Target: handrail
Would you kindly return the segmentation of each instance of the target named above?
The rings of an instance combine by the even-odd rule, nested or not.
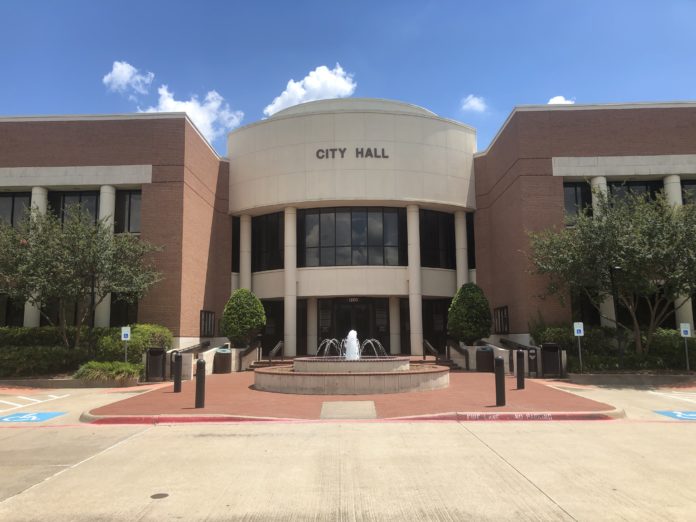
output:
[[[425,360],[426,356],[425,351],[429,352],[430,354],[435,356],[436,362],[439,358],[439,354],[438,352],[427,339],[424,339],[423,342],[424,351],[423,356],[423,360]]]
[[[452,348],[458,353],[463,356],[468,356],[468,352],[466,350],[462,349],[459,343],[451,339],[450,338],[447,342],[447,344],[448,348],[452,349]]]
[[[523,350],[527,350],[530,348],[538,348],[532,345],[527,345],[510,340],[511,339],[500,338],[500,343],[506,348],[514,350],[522,349]]]
[[[203,348],[207,348],[210,346],[211,342],[209,340],[201,343],[183,348],[175,349],[171,351],[172,353],[176,352],[181,353],[185,353],[193,351],[201,350]]]
[[[273,356],[275,356],[280,350],[281,352],[281,361],[283,358],[282,350],[283,346],[283,341],[278,341],[278,342],[274,347],[269,353],[269,360],[268,358],[269,364],[272,360]]]

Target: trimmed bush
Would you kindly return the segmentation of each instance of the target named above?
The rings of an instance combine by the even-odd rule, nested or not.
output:
[[[131,339],[128,343],[128,362],[141,363],[143,355],[148,348],[160,348],[171,349],[173,342],[173,337],[171,331],[165,327],[159,325],[143,323],[145,324],[136,324],[131,327]],[[97,341],[96,352],[93,358],[98,361],[123,361],[124,357],[124,343],[120,337],[120,328],[116,328],[107,335],[100,337]]]
[[[32,376],[47,376],[56,374],[73,372],[88,359],[87,349],[82,348],[74,349],[68,348],[63,345],[49,346],[11,346],[3,345],[0,349],[0,378]]]
[[[448,329],[451,336],[467,345],[472,345],[476,341],[490,335],[492,321],[489,303],[481,288],[473,283],[466,283],[458,290],[451,303],[448,315]]]
[[[228,337],[235,347],[244,347],[249,345],[255,335],[263,329],[266,323],[265,311],[261,302],[252,292],[247,289],[238,289],[232,295],[225,306],[221,323],[221,331],[224,336]]]
[[[142,369],[142,365],[115,361],[109,362],[103,362],[91,361],[82,365],[73,376],[74,378],[89,381],[113,381],[124,382],[130,380],[139,378]]]

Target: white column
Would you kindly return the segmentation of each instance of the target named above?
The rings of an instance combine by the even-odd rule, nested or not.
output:
[[[284,283],[285,288],[284,293],[284,354],[289,357],[294,357],[296,354],[296,306],[297,302],[296,277],[296,267],[297,245],[296,232],[297,228],[296,223],[296,209],[291,207],[286,207],[284,213]]]
[[[601,326],[616,327],[615,307],[613,298],[610,294],[600,303]],[[597,202],[596,192],[598,192],[606,195],[608,191],[606,176],[596,176],[591,179],[593,211],[596,216],[599,212],[598,201]]]
[[[466,222],[466,211],[456,211],[454,214],[455,236],[456,270],[457,290],[463,285],[468,282],[468,262],[467,245]]]
[[[400,353],[401,347],[400,316],[400,300],[398,296],[389,296],[389,317],[390,339],[390,352],[392,355],[396,355]]]
[[[42,214],[46,213],[48,204],[48,192],[46,188],[40,187],[33,187],[31,194],[31,207],[35,208]],[[36,327],[40,326],[40,308],[27,302],[24,307],[24,316],[23,325],[26,327]]]
[[[104,219],[109,226],[112,234],[114,230],[114,217],[115,211],[116,189],[112,186],[105,185],[100,187],[99,212],[99,220]],[[110,327],[111,301],[111,294],[107,294],[104,298],[95,308],[95,327]]]
[[[317,353],[318,345],[318,299],[315,297],[309,297],[307,300],[307,355],[314,355]]]
[[[679,207],[683,205],[681,180],[679,175],[668,175],[663,180],[665,196],[670,204],[674,206]],[[693,331],[693,309],[691,299],[687,296],[682,296],[675,301],[675,316],[677,327],[682,323],[691,323]]]
[[[422,295],[420,249],[419,214],[419,207],[416,205],[407,205],[407,232],[408,254],[409,298],[410,335],[411,355],[423,355],[422,305]]]
[[[240,215],[240,264],[239,287],[251,290],[251,233],[251,215]]]

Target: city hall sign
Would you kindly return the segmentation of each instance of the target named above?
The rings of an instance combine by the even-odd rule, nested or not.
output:
[[[384,148],[368,147],[356,147],[354,150],[354,158],[371,158],[386,159],[390,157],[386,153]],[[348,148],[344,147],[342,148],[327,148],[317,149],[315,154],[317,159],[344,159]]]

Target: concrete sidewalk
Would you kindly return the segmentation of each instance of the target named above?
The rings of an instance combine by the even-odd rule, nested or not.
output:
[[[356,401],[374,403],[375,419],[446,420],[520,420],[591,419],[608,418],[617,414],[613,406],[575,395],[528,379],[524,390],[516,390],[516,380],[512,377],[506,378],[507,406],[495,407],[494,374],[487,373],[452,372],[448,389],[396,394],[343,396],[280,394],[253,390],[253,372],[231,374],[207,376],[205,408],[195,409],[195,382],[185,382],[180,394],[173,393],[173,384],[96,409],[83,416],[83,420],[116,423],[176,422],[240,420],[249,419],[320,420],[323,405]]]

